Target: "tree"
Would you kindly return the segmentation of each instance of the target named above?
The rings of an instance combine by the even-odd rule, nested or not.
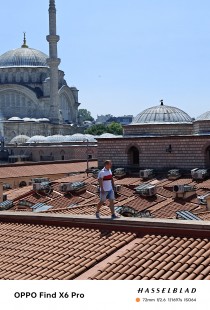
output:
[[[83,121],[92,121],[95,119],[91,116],[91,112],[86,109],[79,109],[78,114],[79,118]]]
[[[96,135],[100,135],[106,132],[107,132],[107,126],[103,124],[97,124],[95,125],[94,125],[88,128],[85,132],[87,134]]]
[[[118,123],[112,122],[114,123],[108,124],[110,125],[101,124],[97,124],[90,127],[84,132],[87,134],[98,135],[102,135],[104,133],[111,133],[117,135],[122,135],[123,131],[122,125]]]
[[[107,132],[117,135],[122,135],[123,133],[123,128],[121,124],[119,123],[113,122],[107,126],[108,130]]]

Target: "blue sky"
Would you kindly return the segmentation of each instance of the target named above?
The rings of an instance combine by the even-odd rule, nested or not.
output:
[[[62,60],[60,68],[64,70],[69,84],[79,87],[81,107],[89,109],[94,116],[102,114],[111,114],[118,115],[131,114],[136,115],[145,108],[159,104],[159,99],[164,99],[165,104],[176,106],[184,110],[193,117],[197,116],[210,109],[210,20],[209,16],[210,4],[209,0],[82,0],[57,0],[57,9],[58,33],[61,37],[59,44],[59,56]],[[1,35],[0,54],[6,51],[20,46],[22,42],[22,32],[26,31],[29,46],[48,53],[48,46],[45,38],[48,31],[48,0],[29,1],[25,0],[9,0],[1,2],[1,24],[0,31]]]

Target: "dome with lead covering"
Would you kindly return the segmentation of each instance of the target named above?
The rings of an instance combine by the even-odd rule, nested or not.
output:
[[[21,135],[14,137],[10,142],[10,144],[23,144],[27,142],[27,141],[31,138],[25,135]]]
[[[38,50],[26,47],[23,47],[8,51],[2,55],[0,57],[0,68],[15,67],[48,67],[47,60],[48,56],[44,53]]]
[[[140,113],[136,116],[131,124],[131,125],[136,124],[158,123],[160,124],[163,123],[190,123],[192,122],[192,118],[186,113],[180,109],[175,107],[169,106],[163,104],[162,100],[160,105],[149,108]]]
[[[30,139],[26,142],[30,144],[31,143],[42,143],[46,142],[46,140],[47,138],[43,136],[39,135],[35,136],[34,136],[30,138]]]
[[[112,138],[119,137],[119,136],[109,133],[105,133],[101,135],[100,134],[99,138]]]
[[[54,136],[50,136],[46,137],[46,142],[49,143],[60,143],[65,142],[65,137],[62,135],[52,135]]]
[[[12,117],[7,120],[9,121],[15,121],[13,122],[17,121],[20,122],[18,121],[22,121],[24,120],[19,117]]]
[[[197,117],[195,121],[209,121],[210,119],[210,111],[208,111],[204,113],[198,117]]]

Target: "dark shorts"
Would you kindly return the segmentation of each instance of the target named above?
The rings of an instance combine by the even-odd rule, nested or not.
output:
[[[114,200],[115,198],[114,191],[112,190],[108,191],[103,192],[105,193],[100,192],[100,200],[101,202],[105,202],[107,198],[109,200]]]

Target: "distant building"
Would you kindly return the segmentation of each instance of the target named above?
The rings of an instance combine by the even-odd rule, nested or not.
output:
[[[132,123],[133,117],[133,115],[124,115],[126,116],[121,116],[115,117],[113,116],[109,118],[106,122],[106,124],[109,124],[114,122],[119,123],[122,125],[127,125],[131,123]]]
[[[114,117],[110,114],[106,115],[97,115],[96,122],[96,124],[103,124],[107,122],[111,117]]]
[[[127,125],[131,123],[133,119],[133,115],[129,115],[119,116],[116,117],[112,115],[108,114],[109,115],[103,115],[97,116],[96,123],[97,124],[109,124],[113,122],[115,122],[119,123],[123,125]]]

